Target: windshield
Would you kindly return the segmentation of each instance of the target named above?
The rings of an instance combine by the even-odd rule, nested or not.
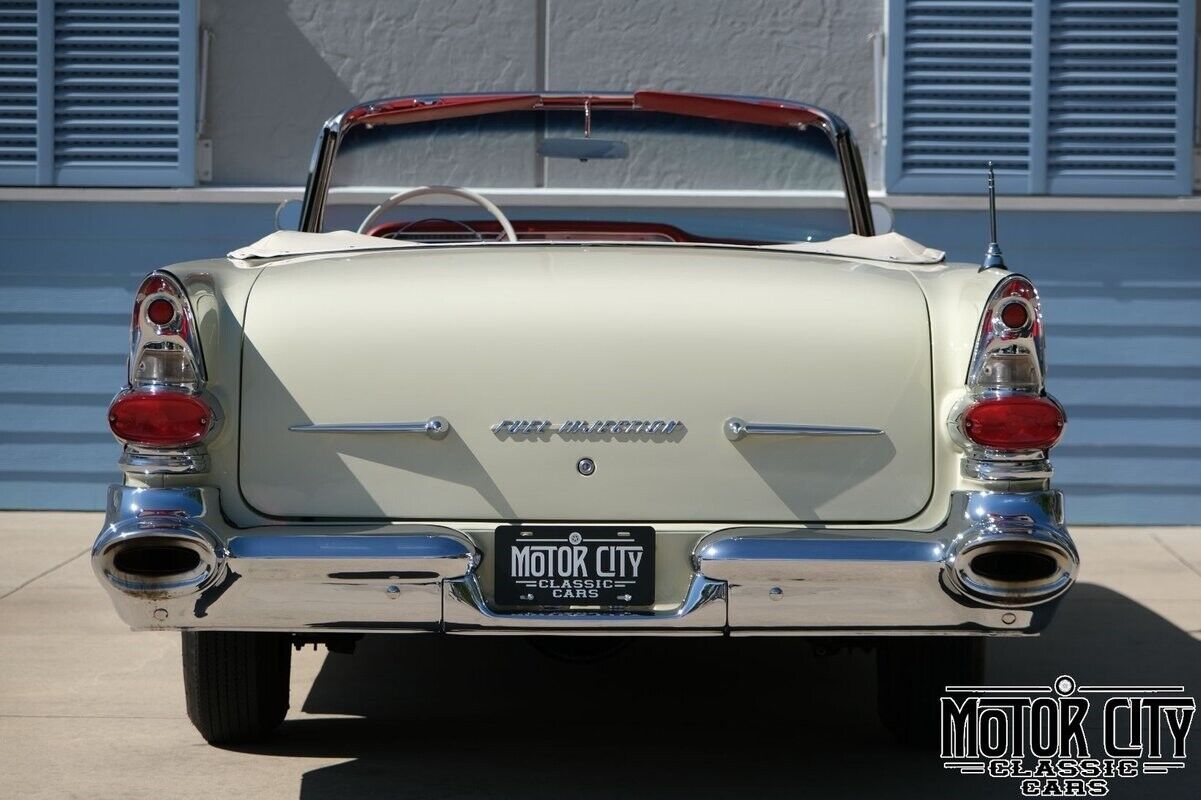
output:
[[[324,214],[321,230],[356,229],[371,205],[415,186],[469,187],[498,205],[520,234],[553,240],[552,232],[569,230],[571,222],[588,223],[594,233],[627,222],[677,227],[688,240],[818,241],[851,232],[841,165],[831,139],[819,125],[771,125],[625,108],[573,108],[511,111],[398,124],[355,124],[340,138],[329,174],[330,203]],[[439,231],[453,238],[489,238],[501,230],[484,208],[444,197],[426,196],[402,204],[386,213],[390,227],[375,227],[374,235],[415,236],[415,231]],[[750,195],[760,201],[745,206],[738,201]],[[723,203],[740,209],[733,217]]]

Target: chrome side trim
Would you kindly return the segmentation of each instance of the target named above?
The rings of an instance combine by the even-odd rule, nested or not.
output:
[[[631,612],[610,613],[586,611],[547,613],[530,612],[507,614],[494,611],[488,605],[475,574],[443,582],[445,630],[450,633],[601,634],[624,635],[667,632],[686,635],[722,635],[727,621],[726,583],[694,573],[685,597],[679,606],[671,609],[645,613]]]
[[[734,416],[724,423],[723,429],[727,438],[735,443],[749,436],[870,436],[883,435],[883,431],[875,428],[827,426],[781,423],[748,422]]]
[[[333,433],[368,433],[373,432],[415,434],[424,434],[435,440],[445,438],[451,430],[450,423],[442,417],[434,416],[427,420],[410,422],[344,423],[303,424],[289,426],[289,431],[302,432]]]

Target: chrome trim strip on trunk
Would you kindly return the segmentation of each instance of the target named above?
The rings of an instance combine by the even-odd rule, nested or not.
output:
[[[727,438],[731,441],[739,441],[749,436],[870,436],[883,435],[883,431],[875,428],[808,425],[802,424],[749,422],[733,416],[724,423],[723,429]]]
[[[358,433],[373,432],[415,434],[424,434],[433,439],[443,439],[450,431],[450,424],[445,418],[435,416],[423,421],[403,422],[335,423],[311,424],[301,424],[289,426],[289,431],[300,432],[339,433]]]

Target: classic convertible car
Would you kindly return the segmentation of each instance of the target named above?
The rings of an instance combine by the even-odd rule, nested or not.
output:
[[[847,125],[825,110],[789,101],[644,91],[631,94],[532,94],[428,96],[368,102],[333,117],[320,132],[297,225],[217,259],[172,265],[147,276],[135,296],[127,382],[109,407],[109,426],[123,445],[124,484],[112,487],[92,564],[123,620],[137,630],[181,630],[188,715],[209,742],[247,741],[268,734],[286,715],[291,647],[319,643],[345,651],[361,634],[439,632],[451,634],[800,636],[877,650],[880,718],[901,739],[937,738],[937,696],[946,684],[979,681],[984,636],[1036,634],[1072,583],[1079,564],[1047,460],[1065,425],[1064,409],[1045,392],[1044,330],[1038,295],[1029,279],[1006,270],[994,249],[985,266],[946,263],[942,253],[890,232],[876,234],[860,159]],[[757,222],[677,202],[707,195],[793,198]]]

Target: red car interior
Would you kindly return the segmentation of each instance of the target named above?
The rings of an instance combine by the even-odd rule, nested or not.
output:
[[[513,225],[520,239],[534,241],[546,240],[565,241],[714,243],[730,243],[730,239],[711,239],[691,234],[675,226],[658,223],[622,221],[522,220],[513,220]],[[456,220],[427,218],[418,220],[383,223],[370,229],[367,235],[396,239],[410,239],[422,241],[453,241],[497,238],[500,234],[500,225],[494,220]]]

